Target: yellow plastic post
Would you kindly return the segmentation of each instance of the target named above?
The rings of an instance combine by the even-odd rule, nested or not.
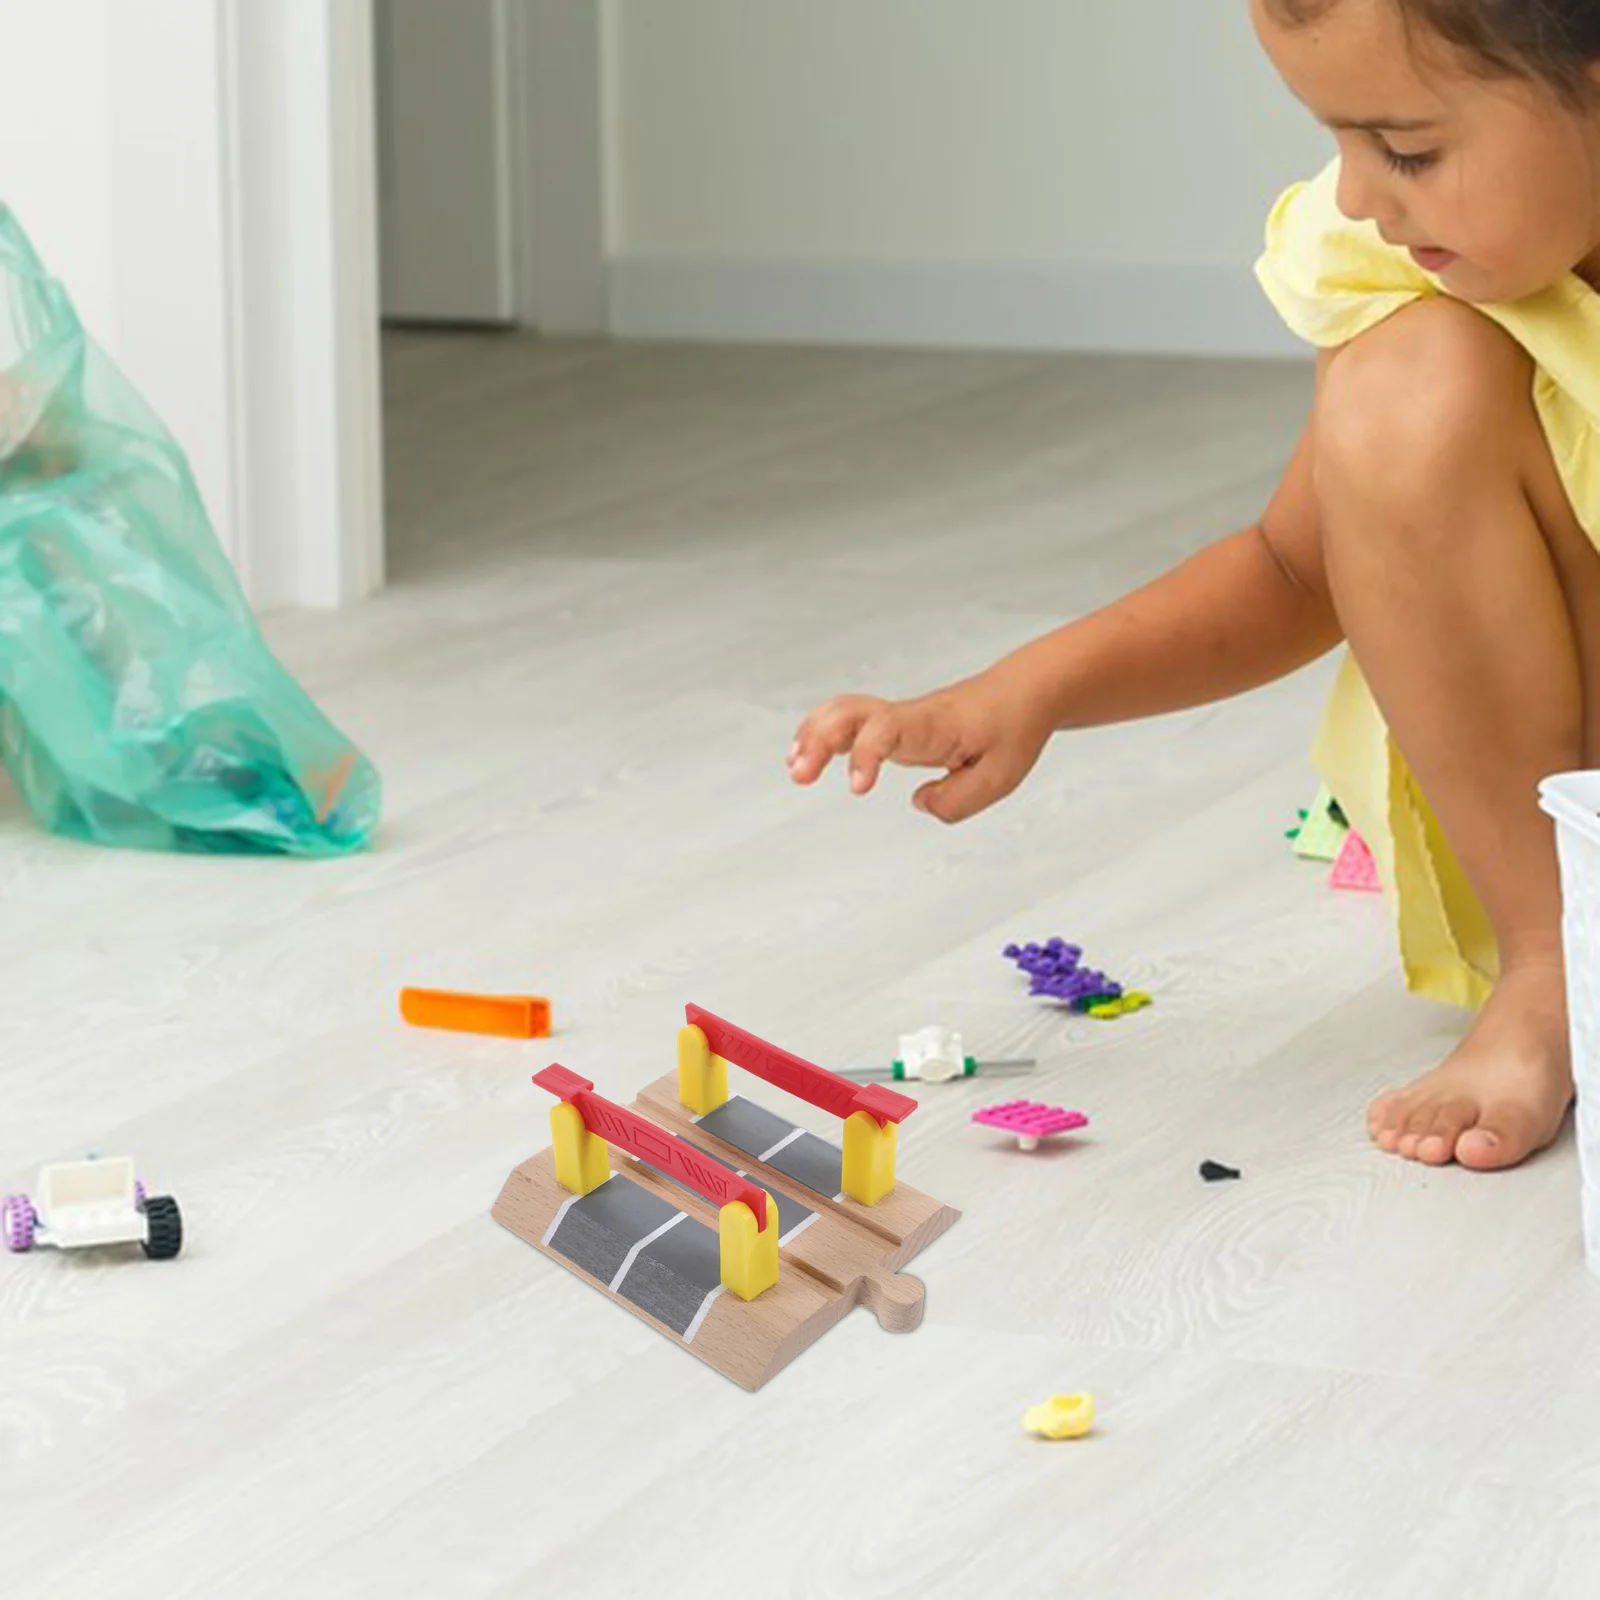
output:
[[[765,1229],[758,1228],[754,1212],[743,1201],[734,1201],[722,1207],[719,1216],[721,1259],[721,1280],[724,1287],[745,1301],[751,1300],[778,1283],[779,1261],[777,1205],[769,1193],[767,1199],[767,1224]]]
[[[559,1103],[550,1112],[557,1180],[564,1188],[580,1196],[587,1195],[611,1177],[606,1140],[588,1130],[577,1107],[567,1103]]]
[[[891,1121],[881,1125],[867,1112],[856,1112],[846,1120],[844,1129],[843,1190],[846,1195],[864,1205],[873,1206],[894,1189],[898,1124]]]
[[[705,1116],[728,1101],[727,1062],[711,1052],[705,1033],[697,1026],[690,1025],[678,1030],[678,1090],[681,1103],[698,1116]]]

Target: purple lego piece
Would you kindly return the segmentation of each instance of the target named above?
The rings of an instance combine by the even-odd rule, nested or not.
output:
[[[1077,1131],[1088,1126],[1089,1119],[1080,1113],[1025,1100],[1018,1100],[985,1108],[973,1114],[974,1123],[1016,1135],[1025,1149],[1034,1148],[1041,1139]]]
[[[8,1250],[14,1252],[25,1252],[31,1249],[34,1236],[35,1216],[30,1200],[25,1196],[6,1196],[3,1205],[3,1222],[4,1242]]]
[[[1044,944],[1012,945],[1005,948],[1004,955],[1030,977],[1030,995],[1058,1000],[1082,1009],[1095,999],[1120,998],[1124,992],[1122,986],[1109,979],[1106,974],[1082,964],[1083,949],[1056,936]]]

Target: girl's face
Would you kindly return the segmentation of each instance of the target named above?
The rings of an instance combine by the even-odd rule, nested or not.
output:
[[[1600,286],[1600,114],[1575,113],[1542,84],[1478,77],[1446,44],[1421,40],[1406,31],[1393,0],[1339,0],[1315,22],[1292,28],[1276,17],[1269,0],[1251,0],[1258,37],[1290,89],[1336,136],[1341,155],[1340,208],[1354,221],[1372,220],[1388,242],[1405,248],[1456,297],[1476,303],[1508,302],[1539,292],[1575,269]]]

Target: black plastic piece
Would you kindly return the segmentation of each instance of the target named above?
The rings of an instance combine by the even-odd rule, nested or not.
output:
[[[1201,1177],[1208,1183],[1213,1183],[1242,1179],[1242,1172],[1210,1160],[1202,1162],[1199,1171]]]
[[[158,1260],[173,1259],[180,1253],[183,1239],[182,1219],[178,1204],[171,1196],[148,1197],[145,1208],[147,1223],[147,1238],[142,1247],[147,1257]]]

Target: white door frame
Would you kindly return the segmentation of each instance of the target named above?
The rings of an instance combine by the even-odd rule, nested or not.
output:
[[[340,606],[371,594],[383,583],[382,395],[378,340],[377,230],[371,0],[213,0],[220,8],[221,145],[227,162],[224,192],[233,427],[235,556],[248,591],[258,605]]]
[[[231,448],[227,507],[216,508],[248,592],[259,607],[345,605],[375,592],[384,580],[382,408],[372,0],[206,0],[215,9],[221,192],[216,206],[226,334],[222,404]],[[543,332],[559,334],[604,333],[608,315],[604,250],[604,94],[601,0],[522,0],[520,32],[526,90],[517,112],[531,201],[519,269],[520,296]]]

